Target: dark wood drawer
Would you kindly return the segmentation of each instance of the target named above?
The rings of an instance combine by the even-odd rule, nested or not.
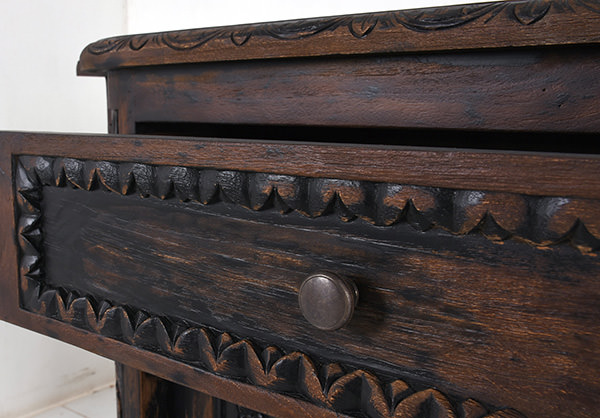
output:
[[[121,418],[172,416],[239,418],[243,416],[316,417],[580,417],[600,416],[599,303],[600,200],[598,36],[600,16],[597,0],[514,1],[115,37],[90,44],[80,55],[78,74],[106,76],[110,137],[3,133],[0,142],[0,318],[117,360]],[[308,278],[344,293],[338,311],[353,316],[345,326],[330,332],[317,328],[319,315],[331,315],[333,304],[306,299]],[[327,272],[334,279],[314,279],[314,272]]]
[[[16,277],[3,281],[5,313],[26,324],[29,311],[68,324],[63,333],[77,329],[100,336],[96,351],[107,356],[106,341],[124,342],[123,358],[143,350],[176,361],[185,370],[202,370],[300,397],[341,412],[382,416],[431,403],[449,411],[514,408],[503,413],[560,416],[567,401],[577,411],[569,416],[589,416],[599,392],[596,376],[600,286],[597,282],[599,237],[598,164],[596,157],[534,154],[311,145],[146,138],[40,136],[9,134],[5,142],[5,173],[12,161],[16,184],[16,233],[4,231],[5,243],[19,237],[20,299],[16,295]],[[304,320],[298,306],[298,291],[303,280],[315,271],[332,271],[356,282],[360,299],[349,325],[337,331],[321,331]],[[378,171],[364,172],[359,165],[384,154],[389,164],[377,164]],[[15,271],[14,258],[2,257],[6,271]],[[303,169],[315,176],[300,176],[295,161],[303,161]]]

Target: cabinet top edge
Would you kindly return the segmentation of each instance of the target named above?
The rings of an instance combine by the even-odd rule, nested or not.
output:
[[[443,51],[600,43],[600,0],[510,0],[506,1],[315,18],[121,36],[103,39],[89,45],[82,51],[77,68],[78,75],[104,75],[107,71],[132,67],[224,61],[329,56],[405,53]]]

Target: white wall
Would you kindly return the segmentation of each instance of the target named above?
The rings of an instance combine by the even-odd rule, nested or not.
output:
[[[457,3],[452,0],[340,0],[336,1],[312,0],[297,2],[274,0],[235,1],[169,0],[0,0],[0,130],[26,130],[72,132],[106,132],[106,97],[104,79],[75,76],[75,67],[80,52],[89,43],[98,39],[125,33],[137,33],[320,16],[421,7]],[[43,336],[0,322],[0,418],[17,417],[114,381],[112,362]]]
[[[302,1],[258,0],[246,1],[236,0],[224,1],[180,0],[163,1],[159,0],[127,0],[127,11],[128,30],[132,33],[140,33],[193,28],[249,23],[356,13],[393,10],[463,3],[473,3],[473,0],[372,0],[368,1],[360,0],[306,0]]]
[[[106,93],[103,79],[75,77],[75,69],[79,54],[86,44],[97,39],[124,32],[125,28],[123,0],[0,0],[0,130],[22,130],[106,132]],[[44,407],[84,391],[88,391],[114,381],[114,367],[112,362],[55,340],[0,322],[0,418],[17,417],[24,413]]]

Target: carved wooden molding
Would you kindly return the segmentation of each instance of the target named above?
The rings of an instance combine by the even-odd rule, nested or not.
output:
[[[508,409],[492,411],[477,401],[470,399],[458,402],[451,400],[448,396],[433,388],[415,391],[403,379],[384,383],[373,374],[364,370],[345,370],[340,364],[327,364],[320,367],[306,354],[299,352],[284,353],[276,347],[270,346],[260,349],[247,339],[236,339],[227,333],[198,326],[187,326],[137,310],[112,305],[106,301],[96,302],[92,299],[80,296],[76,293],[45,286],[26,273],[22,282],[23,307],[29,310],[95,333],[173,358],[196,367],[230,378],[241,380],[282,393],[293,394],[307,399],[316,404],[347,414],[374,417],[505,417],[523,417],[518,412]]]
[[[591,16],[600,13],[600,6],[596,0],[539,0],[535,1],[506,1],[434,8],[363,14],[235,26],[122,36],[100,40],[89,45],[82,54],[79,66],[80,74],[92,74],[100,70],[133,65],[151,65],[157,57],[146,56],[149,62],[123,61],[109,63],[96,60],[94,56],[109,55],[121,52],[144,56],[145,50],[160,49],[177,53],[205,48],[209,51],[219,48],[218,56],[221,60],[233,59],[228,50],[247,46],[251,49],[260,44],[267,45],[271,50],[262,50],[263,57],[326,55],[339,52],[331,45],[326,45],[334,35],[337,42],[344,42],[349,39],[367,40],[372,43],[371,49],[384,52],[415,50],[420,46],[419,36],[424,39],[429,32],[452,30],[466,25],[475,26],[483,33],[468,33],[459,45],[452,45],[453,40],[437,38],[437,45],[425,43],[427,49],[463,49],[483,46],[472,44],[475,38],[485,34],[484,28],[492,26],[503,27],[505,34],[513,27],[532,27],[550,17],[554,32],[560,31],[556,24],[572,25],[580,13],[582,23]],[[311,43],[311,50],[304,53],[287,51],[278,44],[284,41],[309,41],[313,39],[324,41],[321,46]],[[525,45],[530,43],[519,30],[514,30],[509,46]],[[163,54],[160,58],[170,63],[191,61]],[[209,61],[217,59],[208,53],[205,57],[195,55],[193,61]],[[564,30],[565,37],[579,36]],[[380,35],[387,36],[387,42],[381,43]],[[569,15],[563,22],[560,15]],[[257,58],[251,54],[244,58]],[[494,38],[496,44],[502,41]],[[363,50],[363,45],[357,48]]]
[[[458,235],[478,233],[493,241],[515,240],[537,246],[569,244],[584,252],[597,252],[600,248],[600,203],[596,200],[561,197],[543,197],[506,193],[460,190],[360,181],[316,178],[235,171],[204,169],[176,166],[158,166],[136,163],[124,163],[44,157],[20,157],[18,168],[19,183],[18,190],[21,196],[33,197],[41,186],[69,186],[87,190],[100,188],[123,195],[135,195],[164,199],[177,198],[183,201],[192,201],[207,205],[222,201],[242,206],[255,211],[274,209],[284,213],[295,211],[309,218],[333,215],[345,222],[367,222],[378,227],[389,227],[405,221],[419,231],[440,228]]]
[[[41,201],[43,187],[73,187],[89,190],[100,188],[116,193],[193,200],[206,205],[221,200],[256,210],[275,208],[285,213],[294,210],[311,217],[336,213],[344,222],[362,218],[378,227],[389,227],[395,223],[406,221],[418,228],[431,228],[437,216],[447,216],[448,208],[442,205],[455,201],[476,202],[475,207],[456,229],[456,233],[496,231],[499,227],[490,210],[505,207],[513,207],[516,202],[525,202],[527,209],[519,212],[520,216],[535,216],[530,207],[539,207],[544,198],[503,194],[495,208],[483,192],[460,192],[449,190],[364,182],[354,182],[241,172],[99,161],[86,161],[64,158],[22,156],[16,159],[16,189],[20,262],[20,304],[25,309],[94,333],[163,355],[216,374],[240,380],[278,392],[298,396],[338,412],[373,417],[418,417],[427,411],[429,417],[521,417],[517,411],[506,409],[493,411],[473,399],[458,400],[433,388],[414,390],[406,381],[383,379],[368,371],[347,369],[338,364],[319,365],[306,354],[298,352],[285,353],[276,347],[259,348],[247,339],[236,339],[227,333],[199,325],[191,325],[174,318],[159,317],[135,307],[115,306],[108,301],[94,299],[93,295],[79,295],[76,291],[48,286],[44,280]],[[572,231],[586,231],[585,239],[595,239],[587,231],[582,221],[577,218]],[[563,207],[574,204],[567,199],[558,199],[552,205]],[[568,216],[578,213],[576,205],[567,211]],[[494,229],[488,229],[485,224],[493,221]],[[375,208],[368,203],[375,200]]]
[[[316,36],[326,32],[334,32],[340,29],[346,30],[348,35],[360,39],[368,37],[373,31],[386,31],[397,26],[401,26],[412,31],[422,32],[452,29],[482,19],[486,24],[496,19],[506,19],[525,26],[535,24],[544,18],[553,8],[560,12],[573,9],[573,5],[582,6],[595,13],[600,13],[600,4],[591,0],[545,0],[541,1],[508,1],[431,9],[419,9],[312,19],[218,28],[211,28],[125,36],[106,39],[90,44],[87,48],[90,54],[99,55],[123,49],[138,51],[152,44],[166,47],[178,51],[198,48],[214,40],[225,40],[238,47],[245,45],[252,37],[265,37],[283,41],[298,40]]]

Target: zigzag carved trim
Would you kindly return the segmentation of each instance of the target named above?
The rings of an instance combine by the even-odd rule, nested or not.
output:
[[[223,171],[175,166],[155,166],[147,164],[81,160],[67,158],[29,157],[18,157],[18,190],[22,205],[37,206],[41,198],[40,191],[43,186],[65,187],[69,186],[87,190],[101,188],[123,195],[153,196],[162,199],[175,198],[207,204],[224,201],[256,211],[275,209],[283,213],[294,211],[311,218],[334,214],[344,221],[349,222],[360,219],[380,227],[388,227],[401,222],[407,222],[417,230],[424,231],[434,228],[441,228],[455,234],[479,233],[494,241],[514,239],[536,246],[544,246],[567,243],[587,252],[600,250],[600,201],[557,197],[541,197],[506,193],[458,190],[374,182],[316,178],[234,171]]]
[[[172,358],[197,368],[279,392],[301,397],[319,405],[341,413],[378,418],[387,417],[400,417],[515,418],[523,415],[511,409],[492,410],[472,399],[458,401],[433,388],[416,391],[404,380],[383,381],[371,372],[363,370],[347,370],[337,363],[319,366],[307,354],[299,352],[285,353],[273,345],[260,349],[247,339],[236,339],[227,333],[149,314],[143,311],[123,306],[113,306],[109,301],[96,301],[91,297],[82,297],[75,292],[45,286],[42,258],[42,235],[40,203],[42,198],[42,185],[64,186],[69,184],[88,190],[98,187],[124,194],[142,191],[146,194],[166,198],[174,194],[187,201],[198,192],[202,196],[202,182],[182,182],[181,179],[196,175],[201,179],[208,172],[226,179],[252,176],[248,173],[203,171],[179,167],[155,167],[138,164],[121,164],[63,159],[21,157],[18,161],[16,173],[18,224],[18,236],[20,248],[20,303],[23,308],[85,330]],[[269,192],[263,190],[262,209],[269,200],[291,211],[286,195],[278,193],[281,187],[270,186]],[[214,182],[207,203],[217,198],[232,200],[227,191],[231,184],[224,181],[225,187]],[[237,193],[235,199],[251,199],[249,194]],[[200,188],[196,191],[181,187],[192,183]],[[295,178],[286,178],[282,185],[292,186]],[[341,203],[339,193],[333,191],[333,196]]]
[[[373,374],[364,370],[347,371],[340,364],[327,364],[320,367],[306,354],[299,352],[284,353],[276,347],[269,346],[261,350],[247,339],[236,339],[227,333],[197,326],[177,325],[168,320],[120,306],[114,306],[106,301],[97,302],[72,292],[46,287],[26,274],[21,282],[23,305],[26,309],[101,335],[172,358],[219,375],[267,388],[274,391],[299,396],[316,404],[341,413],[378,418],[388,417],[473,418],[511,418],[524,417],[519,413],[510,409],[492,411],[477,401],[470,399],[458,402],[451,400],[448,396],[433,388],[416,391],[402,379],[384,383]]]

